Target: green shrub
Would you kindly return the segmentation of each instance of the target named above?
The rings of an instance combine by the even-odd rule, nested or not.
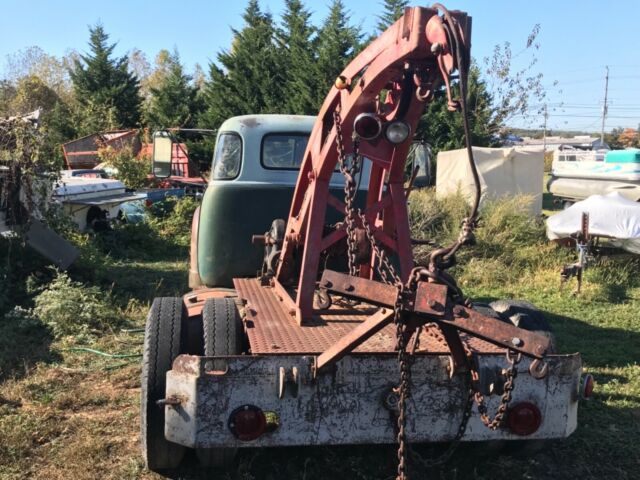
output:
[[[137,159],[133,154],[131,147],[127,146],[118,149],[108,146],[103,148],[99,149],[98,154],[103,163],[117,171],[116,177],[124,183],[127,188],[134,189],[142,188],[148,184],[148,176],[151,171],[151,160],[146,156]]]
[[[94,334],[109,331],[124,325],[125,321],[122,314],[117,308],[111,294],[103,291],[95,286],[86,286],[79,282],[71,280],[66,273],[60,272],[34,299],[33,315],[51,328],[55,336]]]
[[[167,238],[176,243],[177,245],[187,247],[190,242],[191,226],[194,213],[200,202],[192,197],[183,197],[181,198],[171,197],[164,201],[163,210],[154,210],[155,213],[152,218],[151,223],[153,226],[162,237]]]

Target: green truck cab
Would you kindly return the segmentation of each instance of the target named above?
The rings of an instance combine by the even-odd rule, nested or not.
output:
[[[291,115],[247,115],[230,118],[223,123],[218,131],[209,183],[203,197],[201,205],[195,214],[192,228],[191,259],[189,285],[191,289],[214,288],[231,288],[233,277],[254,277],[263,264],[264,250],[252,245],[252,236],[269,230],[274,219],[287,219],[299,169],[316,117]],[[343,197],[344,177],[337,171],[331,181],[331,192],[339,198]],[[365,190],[368,183],[368,167],[361,173],[360,188]],[[340,220],[336,212],[335,217],[326,220]]]

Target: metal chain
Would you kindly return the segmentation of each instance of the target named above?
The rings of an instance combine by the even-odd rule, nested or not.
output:
[[[356,260],[357,250],[357,239],[355,221],[355,209],[353,203],[356,192],[356,183],[354,178],[358,170],[359,162],[359,141],[356,137],[353,142],[354,149],[351,162],[347,165],[346,155],[344,149],[344,140],[341,126],[342,126],[339,112],[335,109],[334,114],[334,122],[336,130],[336,149],[338,154],[339,166],[341,172],[345,178],[344,195],[345,193],[345,217],[347,237],[348,253],[348,261],[349,275],[356,276],[358,272]]]
[[[496,430],[501,426],[509,404],[512,398],[512,392],[515,386],[514,382],[517,375],[517,366],[521,359],[521,353],[513,355],[510,350],[507,350],[506,357],[510,365],[505,374],[506,380],[504,385],[504,389],[498,409],[493,419],[490,418],[487,413],[488,411],[483,394],[477,388],[474,394],[474,398],[482,421],[485,426],[491,430]],[[478,378],[478,371],[472,370],[472,378],[475,382]]]
[[[403,284],[400,277],[385,251],[379,247],[372,228],[364,214],[358,209],[357,214],[363,226],[366,236],[377,259],[375,267],[376,271],[384,283],[396,285],[397,295],[394,307],[394,323],[396,327],[400,381],[396,391],[398,395],[397,437],[398,447],[397,455],[398,461],[397,480],[407,480],[407,458],[408,454],[426,468],[443,464],[453,455],[465,433],[472,411],[474,395],[471,378],[469,378],[469,386],[462,419],[455,436],[445,453],[433,460],[424,460],[418,454],[411,450],[406,437],[406,404],[410,394],[412,355],[418,347],[420,330],[416,332],[416,336],[411,352],[407,352],[406,337],[406,326],[402,319],[402,311],[405,295],[411,291],[415,291],[421,275],[416,271],[408,283],[408,290]],[[357,141],[354,142],[354,160],[349,168],[346,164],[346,157],[339,113],[334,111],[334,120],[336,127],[336,144],[341,171],[345,177],[345,217],[347,225],[347,235],[349,258],[349,271],[351,275],[357,275],[355,257],[357,248],[355,234],[355,209],[353,205],[355,186],[353,179],[357,166]],[[436,324],[426,326],[427,333],[446,343]]]
[[[402,312],[404,296],[404,286],[399,281],[397,295],[394,307],[394,322],[396,325],[396,332],[398,352],[398,361],[400,373],[400,381],[397,389],[398,397],[397,440],[398,446],[397,455],[398,461],[396,480],[405,480],[408,478],[406,474],[407,460],[406,421],[406,403],[410,393],[411,371],[411,366],[405,340],[406,326],[402,320]]]

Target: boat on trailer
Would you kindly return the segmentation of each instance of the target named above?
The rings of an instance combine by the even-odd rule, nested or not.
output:
[[[555,151],[552,167],[552,175],[547,185],[548,191],[556,197],[568,207],[576,201],[582,200],[592,195],[604,195],[614,192],[618,192],[624,197],[633,201],[640,201],[640,149],[584,151],[580,150],[564,150]]]

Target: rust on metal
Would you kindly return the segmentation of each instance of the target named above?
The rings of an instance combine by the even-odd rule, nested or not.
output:
[[[549,349],[550,341],[548,337],[521,329],[505,322],[485,316],[470,308],[459,306],[455,306],[456,313],[453,319],[437,319],[441,324],[448,325],[464,332],[496,344],[505,348],[513,350],[541,360]],[[513,338],[519,338],[517,345],[513,343]]]
[[[191,317],[201,315],[206,300],[213,298],[224,298],[235,297],[238,295],[234,290],[225,288],[202,288],[191,291],[183,296],[183,302],[187,310],[188,317]]]
[[[346,296],[365,300],[375,305],[393,307],[397,296],[397,288],[392,285],[349,275],[327,269],[323,273],[320,283],[321,288],[336,292]],[[418,286],[411,310],[429,315],[440,316],[444,315],[447,298],[447,286],[434,283],[420,282]]]
[[[320,283],[320,287],[351,297],[356,297],[378,305],[391,307],[394,303],[397,295],[397,290],[394,286],[375,281],[370,280],[333,271],[327,269],[323,273]]]
[[[444,315],[446,303],[447,303],[447,287],[444,285],[433,283],[419,282],[417,287],[413,310],[416,312],[421,313],[438,316]]]
[[[289,314],[281,301],[277,297],[273,287],[261,286],[259,279],[235,279],[234,283],[239,297],[245,302],[245,325],[251,351],[254,355],[320,354],[334,345],[375,312],[377,308],[362,304],[356,306],[348,305],[335,295],[331,309],[316,314],[302,326]],[[396,342],[396,334],[394,325],[387,325],[352,351],[354,354],[377,353],[395,354]],[[416,354],[448,355],[450,352],[446,342],[432,337],[423,329]],[[504,349],[472,336],[461,334],[463,341],[469,345],[471,351],[481,354],[504,354]]]
[[[361,344],[391,322],[394,313],[392,309],[388,309],[383,308],[358,325],[331,347],[318,356],[315,367],[317,372],[327,368],[339,360],[345,355]]]

